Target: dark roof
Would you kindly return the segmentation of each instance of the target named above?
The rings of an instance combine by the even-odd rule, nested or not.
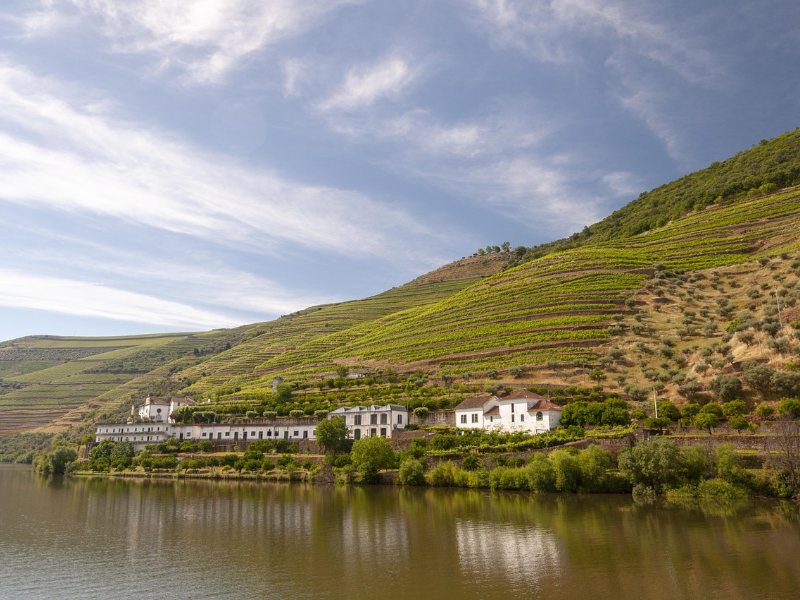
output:
[[[464,400],[458,405],[455,408],[455,410],[468,409],[476,409],[481,408],[488,402],[494,398],[494,396],[480,396],[478,397],[468,398]]]
[[[488,411],[484,413],[484,416],[492,416],[499,415],[499,408],[498,406],[494,406]]]

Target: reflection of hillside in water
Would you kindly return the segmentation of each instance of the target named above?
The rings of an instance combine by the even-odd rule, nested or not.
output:
[[[564,552],[560,549],[557,538],[551,531],[538,527],[518,526],[480,521],[458,520],[456,524],[456,536],[460,566],[464,573],[477,578],[504,576],[519,581],[523,580],[530,584],[543,578],[557,575],[560,570]]]

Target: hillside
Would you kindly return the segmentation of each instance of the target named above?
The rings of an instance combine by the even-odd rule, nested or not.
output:
[[[799,349],[797,332],[800,266],[800,189],[783,185],[797,182],[799,129],[645,194],[581,234],[522,252],[499,252],[455,261],[400,287],[366,299],[309,308],[271,322],[206,333],[95,339],[37,337],[19,339],[0,346],[0,434],[34,429],[53,432],[75,425],[85,428],[95,419],[122,418],[131,403],[149,393],[177,393],[213,399],[216,412],[237,415],[249,408],[312,412],[351,402],[405,402],[411,407],[448,408],[478,391],[533,387],[566,401],[590,394],[593,383],[635,401],[653,387],[674,400],[711,393],[719,377],[742,373],[749,361],[757,360],[780,372],[792,372]],[[286,383],[277,396],[272,393],[273,380],[280,375]],[[358,369],[364,379],[345,378],[349,369]],[[776,325],[776,293],[784,311]],[[741,393],[752,399],[755,388],[747,384]]]
[[[536,259],[551,253],[581,246],[587,243],[595,243],[625,238],[661,227],[691,211],[716,204],[731,202],[758,194],[764,194],[800,184],[800,128],[768,140],[761,140],[759,144],[738,153],[729,159],[712,163],[708,168],[692,173],[647,192],[600,221],[569,237],[530,248],[520,262]]]
[[[317,338],[406,309],[438,301],[500,270],[507,264],[510,257],[497,255],[488,260],[469,258],[456,261],[410,283],[366,299],[312,307],[267,323],[254,324],[234,329],[191,334],[186,333],[106,338],[35,336],[0,343],[0,435],[31,430],[54,432],[98,418],[122,417],[132,403],[148,394],[169,394],[184,390],[201,395],[238,377],[259,378],[268,372],[258,366],[274,357]]]
[[[740,264],[751,287],[775,283],[773,270],[753,267],[755,259],[800,249],[796,233],[800,228],[800,191],[793,188],[778,194],[763,196],[725,205],[714,205],[690,214],[658,230],[635,236],[622,242],[604,242],[546,256],[490,277],[437,303],[397,313],[323,337],[269,359],[257,367],[266,377],[235,380],[242,393],[269,387],[275,374],[299,382],[317,378],[337,364],[366,366],[375,370],[420,371],[429,375],[483,378],[486,371],[498,371],[497,381],[513,382],[512,368],[525,367],[529,372],[522,381],[530,380],[549,363],[591,365],[608,353],[612,344],[640,328],[634,318],[653,320],[651,313],[664,306],[671,313],[675,307],[696,312],[719,295],[720,285],[701,294],[697,291],[708,284],[688,284],[698,279],[716,281],[714,270]],[[698,329],[712,322],[726,323],[726,319],[712,313],[694,317],[694,332],[683,337],[696,340],[705,337]],[[789,266],[780,285],[792,299],[797,276]],[[657,264],[660,271],[654,282],[668,281],[662,297],[651,294]],[[674,334],[678,327],[667,321],[649,333]]]

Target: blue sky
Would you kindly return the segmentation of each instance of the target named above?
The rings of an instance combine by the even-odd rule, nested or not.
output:
[[[362,297],[382,291],[489,244],[531,245],[562,237],[593,223],[647,190],[800,125],[800,8],[795,1],[473,0],[408,1],[318,0],[5,0],[0,13],[0,340],[31,334],[99,335],[208,329],[266,320],[314,304]]]

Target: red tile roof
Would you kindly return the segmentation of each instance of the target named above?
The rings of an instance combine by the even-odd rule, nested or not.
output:
[[[455,408],[455,410],[470,409],[476,409],[481,408],[488,402],[494,398],[494,396],[479,396],[481,397],[468,398],[464,400],[458,405]]]
[[[553,403],[546,399],[542,399],[529,406],[528,412],[549,411],[562,411],[563,408]]]

